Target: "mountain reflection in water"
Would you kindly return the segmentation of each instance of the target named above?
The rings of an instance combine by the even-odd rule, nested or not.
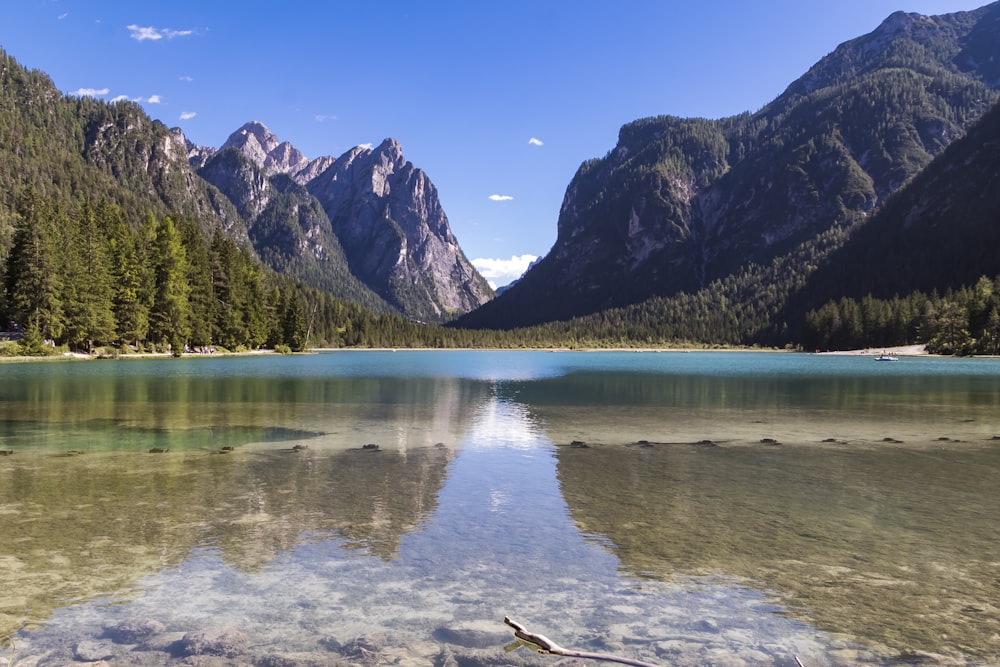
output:
[[[829,376],[798,368],[795,356],[492,353],[340,353],[288,359],[66,365],[15,369],[0,390],[0,448],[17,450],[0,461],[0,636],[27,625],[0,654],[40,665],[65,664],[107,649],[116,661],[181,662],[195,658],[177,647],[183,636],[209,628],[237,628],[253,640],[232,660],[261,664],[317,664],[346,659],[359,640],[384,662],[411,665],[547,664],[550,660],[521,652],[503,657],[506,614],[574,649],[614,652],[665,664],[850,664],[876,664],[909,655],[945,662],[1000,657],[1000,578],[994,550],[998,535],[1000,451],[992,439],[1000,389],[981,364],[969,378],[933,365],[929,376],[895,363],[889,377],[833,359]],[[135,618],[162,628],[155,637],[137,648],[108,640],[108,629]]]

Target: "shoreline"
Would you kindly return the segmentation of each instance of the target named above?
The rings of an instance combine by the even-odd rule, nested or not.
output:
[[[814,354],[828,355],[851,356],[873,356],[881,354],[887,354],[898,357],[929,356],[942,356],[940,355],[931,355],[926,349],[926,345],[921,344],[919,345],[911,345],[882,348],[867,348],[854,350],[836,351],[818,351]]]
[[[546,352],[550,353],[567,352],[594,353],[606,352],[655,353],[692,353],[699,352],[722,353],[747,353],[758,352],[784,354],[811,354],[833,356],[873,356],[885,353],[899,357],[917,357],[942,356],[929,354],[924,344],[880,348],[867,348],[851,350],[816,351],[794,350],[776,348],[704,347],[615,347],[603,348],[599,347],[479,348],[460,347],[452,348],[412,347],[352,347],[330,348],[322,347],[310,348],[305,351],[286,355],[270,349],[234,352],[216,352],[211,354],[187,353],[175,358],[171,353],[132,353],[115,356],[102,356],[76,352],[66,352],[43,357],[21,356],[0,356],[0,363],[78,361],[103,361],[151,359],[189,358],[204,359],[216,357],[289,356],[309,354],[339,352],[395,352],[399,351],[416,352],[467,351],[502,352]]]

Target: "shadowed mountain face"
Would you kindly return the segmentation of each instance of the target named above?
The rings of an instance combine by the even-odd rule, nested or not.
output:
[[[232,134],[219,151],[193,149],[190,158],[204,178],[220,189],[249,222],[250,238],[264,261],[275,269],[377,310],[399,312],[410,318],[434,322],[452,319],[485,303],[493,294],[485,281],[468,262],[451,231],[434,186],[425,174],[404,158],[399,143],[389,138],[376,148],[356,147],[338,158],[322,157],[311,161],[287,142],[281,142],[261,123],[251,121]]]
[[[714,281],[728,279],[755,265],[767,265],[825,234],[857,225],[965,131],[998,99],[996,62],[1000,62],[1000,3],[974,11],[933,17],[897,12],[871,33],[841,45],[761,111],[719,120],[687,119],[666,116],[635,121],[621,128],[618,143],[604,158],[584,162],[567,189],[559,217],[557,241],[550,253],[501,296],[458,322],[471,327],[511,327],[569,318],[681,292],[695,292]]]
[[[788,312],[797,313],[843,297],[860,299],[868,295],[884,299],[918,290],[928,293],[975,284],[982,276],[993,277],[1000,273],[1000,196],[1000,109],[998,103],[965,136],[955,141],[923,171],[892,197],[885,206],[821,267],[815,272],[805,290],[789,302]]]

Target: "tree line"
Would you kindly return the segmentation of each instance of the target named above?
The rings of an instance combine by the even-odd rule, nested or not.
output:
[[[137,224],[132,224],[116,204],[84,202],[69,210],[29,189],[18,201],[9,252],[3,272],[4,288],[0,302],[0,323],[22,331],[26,346],[37,352],[43,343],[91,352],[99,347],[180,353],[186,349],[248,349],[286,344],[291,349],[305,348],[307,326],[299,290],[291,283],[270,278],[253,257],[217,230],[209,240],[192,218],[181,216],[154,216],[151,212]]]
[[[805,314],[802,322],[774,324],[788,291],[801,286],[802,276],[778,289],[768,270],[751,271],[697,293],[654,298],[634,305],[559,322],[507,330],[475,330],[419,324],[394,314],[379,314],[271,271],[218,229],[207,237],[195,219],[181,215],[147,215],[136,223],[117,204],[82,202],[69,210],[29,189],[18,202],[10,244],[1,259],[0,329],[22,329],[22,353],[42,353],[55,346],[84,351],[152,351],[286,349],[293,352],[311,347],[488,348],[507,349],[609,347],[751,345],[775,337],[805,349],[850,349],[924,343],[931,352],[945,354],[1000,354],[1000,278],[982,278],[973,286],[940,294],[916,292],[905,297],[833,300]],[[772,269],[790,279],[777,263]]]
[[[806,314],[800,343],[807,349],[854,349],[874,347],[890,347],[913,343],[924,343],[930,353],[968,356],[977,354],[1000,355],[1000,276],[992,279],[982,276],[974,286],[949,291],[944,294],[915,292],[905,297],[878,299],[869,296],[859,299],[844,298],[829,301],[821,307]]]
[[[139,221],[132,220],[116,203],[83,201],[70,208],[29,188],[17,202],[10,242],[0,249],[0,331],[17,328],[22,335],[16,354],[47,354],[54,348],[111,354],[134,352],[237,351],[265,348],[298,352],[309,347],[379,347],[486,348],[546,347],[558,344],[549,333],[459,330],[413,322],[395,314],[380,314],[269,270],[251,253],[216,228],[209,236],[192,216],[147,214]]]

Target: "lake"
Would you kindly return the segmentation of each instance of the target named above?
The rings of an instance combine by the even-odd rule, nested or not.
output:
[[[917,357],[878,363],[872,357],[748,352],[339,351],[305,355],[0,364],[0,451],[0,511],[0,662],[31,666],[82,663],[236,665],[384,664],[449,666],[554,664],[557,658],[514,647],[505,615],[568,648],[611,654],[663,665],[797,665],[1000,664],[1000,360]]]

